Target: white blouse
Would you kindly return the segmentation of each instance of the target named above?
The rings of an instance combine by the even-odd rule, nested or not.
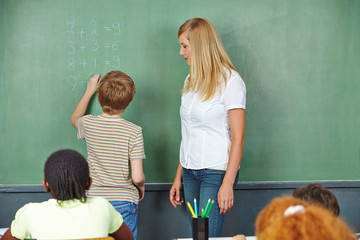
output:
[[[182,138],[180,148],[180,162],[183,167],[189,169],[204,169],[206,168],[226,171],[227,167],[231,142],[229,118],[228,110],[239,108],[245,109],[246,101],[246,87],[244,82],[241,77],[237,72],[232,70],[231,75],[228,79],[226,87],[212,98],[206,102],[202,102],[200,94],[196,92],[188,92],[182,95],[180,111]],[[185,83],[189,77],[187,76]]]

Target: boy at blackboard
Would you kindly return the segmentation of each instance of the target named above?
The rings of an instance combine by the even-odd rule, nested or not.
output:
[[[100,196],[108,199],[113,206],[120,212],[123,217],[125,222],[133,233],[135,240],[137,236],[137,219],[138,203],[143,199],[145,191],[144,187],[145,179],[142,162],[145,157],[143,142],[142,128],[122,118],[121,115],[132,100],[135,93],[135,85],[131,78],[126,74],[120,71],[111,71],[102,78],[97,74],[90,78],[85,93],[76,108],[71,117],[71,122],[74,127],[78,129],[77,138],[86,140],[90,172],[93,182],[91,189],[88,192],[88,196]],[[98,100],[102,108],[103,113],[99,115],[85,115],[88,104],[93,95],[97,90],[98,94]]]
[[[47,201],[39,203],[28,203],[18,210],[10,228],[5,233],[1,240],[32,239],[78,239],[95,238],[111,236],[118,240],[125,240],[132,239],[132,234],[129,228],[123,222],[123,218],[106,199],[100,197],[90,198],[86,198],[86,191],[90,186],[92,181],[89,172],[89,167],[85,158],[79,153],[73,150],[67,149],[57,151],[50,155],[45,164],[44,169],[44,178],[42,182],[46,192],[50,193],[52,198]]]

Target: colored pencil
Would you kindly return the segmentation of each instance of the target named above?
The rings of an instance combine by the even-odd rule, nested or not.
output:
[[[196,216],[189,202],[187,202],[188,207],[194,219],[195,217],[196,219]]]

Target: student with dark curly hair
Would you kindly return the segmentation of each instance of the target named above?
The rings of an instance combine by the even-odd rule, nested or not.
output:
[[[126,239],[133,239],[131,231],[123,221],[122,217],[106,199],[100,197],[86,198],[86,192],[91,186],[92,180],[89,174],[89,168],[86,159],[79,153],[73,150],[67,149],[57,151],[50,155],[45,164],[44,171],[44,178],[42,182],[46,192],[50,193],[52,198],[47,201],[39,203],[31,203],[27,204],[18,210],[10,228],[5,233],[1,240],[32,239],[76,239],[95,238],[111,236],[117,240]]]

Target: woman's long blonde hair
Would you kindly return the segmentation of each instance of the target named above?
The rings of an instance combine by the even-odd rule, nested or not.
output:
[[[188,40],[189,40],[191,47],[191,64],[189,72],[190,74],[188,80],[183,89],[183,94],[191,90],[192,91],[199,92],[204,102],[212,98],[218,90],[220,91],[223,78],[225,85],[227,81],[227,77],[231,72],[231,70],[236,70],[226,52],[217,31],[209,20],[202,18],[194,18],[188,20],[179,28],[178,37],[185,33]]]

